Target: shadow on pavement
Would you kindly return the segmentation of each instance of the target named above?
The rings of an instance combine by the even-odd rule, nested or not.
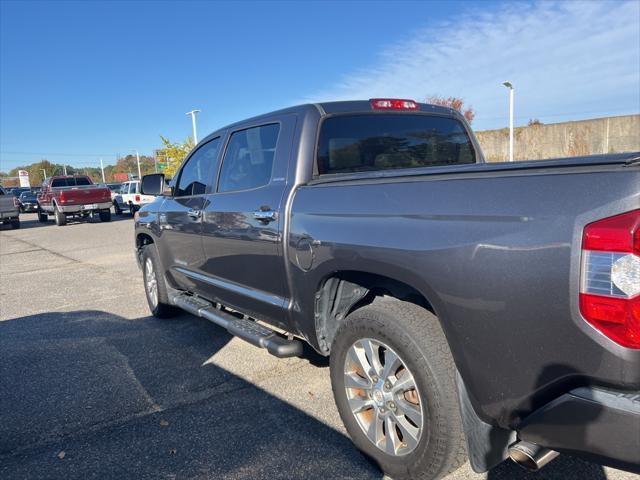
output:
[[[49,227],[64,228],[68,226],[73,227],[71,226],[87,223],[102,223],[98,218],[94,218],[87,220],[76,220],[69,216],[67,225],[64,227],[57,227],[54,218],[51,214],[47,222],[39,222],[36,213],[25,213],[20,215],[21,225],[20,229],[25,229]],[[122,215],[114,215],[112,212],[111,222],[115,222],[127,220],[132,220],[132,216],[126,213]],[[0,223],[0,230],[4,230],[8,231],[12,230],[9,224],[5,225]]]
[[[602,466],[595,464],[586,462],[573,457],[565,456],[561,455],[538,472],[529,472],[509,460],[504,462],[488,472],[487,476],[487,480],[566,480],[570,479],[583,480],[604,480],[607,478]]]
[[[49,313],[0,322],[0,478],[245,478],[250,479],[271,478],[381,478],[381,474],[366,461],[343,434],[237,376],[207,361],[231,339],[225,330],[187,315],[171,320],[160,320],[151,317],[129,320],[100,311],[81,311],[68,313]]]

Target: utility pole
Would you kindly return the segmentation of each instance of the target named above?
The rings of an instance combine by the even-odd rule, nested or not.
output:
[[[42,168],[44,169],[40,169],[43,171],[43,181],[47,178],[46,169]]]
[[[67,171],[66,164],[63,164],[63,167],[64,175],[67,176]]]
[[[137,163],[138,175],[138,179],[140,179],[142,178],[141,173],[140,161],[140,157],[138,152],[136,149],[135,154],[136,152]]]
[[[195,109],[191,111],[186,113],[185,115],[190,115],[192,120],[192,124],[193,134],[194,144],[198,144],[197,136],[196,123],[195,114],[200,112],[200,110]]]
[[[514,141],[514,126],[513,122],[514,106],[514,89],[512,83],[508,81],[506,81],[502,84],[509,89],[509,152],[509,161],[513,163]]]
[[[100,164],[102,176],[103,183],[106,183],[104,170],[103,161],[101,157],[100,159]]]

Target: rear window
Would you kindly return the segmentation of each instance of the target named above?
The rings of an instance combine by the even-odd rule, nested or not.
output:
[[[59,178],[53,179],[51,186],[53,188],[59,187],[63,187],[84,186],[91,185],[91,182],[88,177],[69,177],[67,178]]]
[[[453,118],[423,115],[393,114],[373,114],[371,115],[353,115],[330,117],[323,122],[320,133],[317,163],[319,175],[408,168],[476,163],[473,145],[461,122]]]

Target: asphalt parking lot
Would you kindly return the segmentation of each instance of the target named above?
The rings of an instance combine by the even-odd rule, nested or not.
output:
[[[149,317],[141,279],[132,250],[132,219],[126,215],[109,223],[39,224],[33,214],[24,214],[20,231],[4,227],[0,234],[0,479],[73,478],[321,479],[380,479],[383,475],[354,449],[344,432],[332,399],[327,361],[309,352],[302,358],[280,360],[229,335],[221,328],[187,314],[167,321]],[[538,474],[529,474],[509,462],[484,475],[476,475],[466,465],[448,479],[630,479],[638,476],[561,456]]]

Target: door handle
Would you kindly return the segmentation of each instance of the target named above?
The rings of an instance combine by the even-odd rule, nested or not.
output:
[[[254,218],[265,223],[268,222],[276,220],[277,216],[276,212],[272,210],[258,210],[253,212],[253,214]]]
[[[189,217],[194,218],[192,219],[197,219],[199,218],[201,214],[201,210],[197,209],[190,209],[187,213]]]

